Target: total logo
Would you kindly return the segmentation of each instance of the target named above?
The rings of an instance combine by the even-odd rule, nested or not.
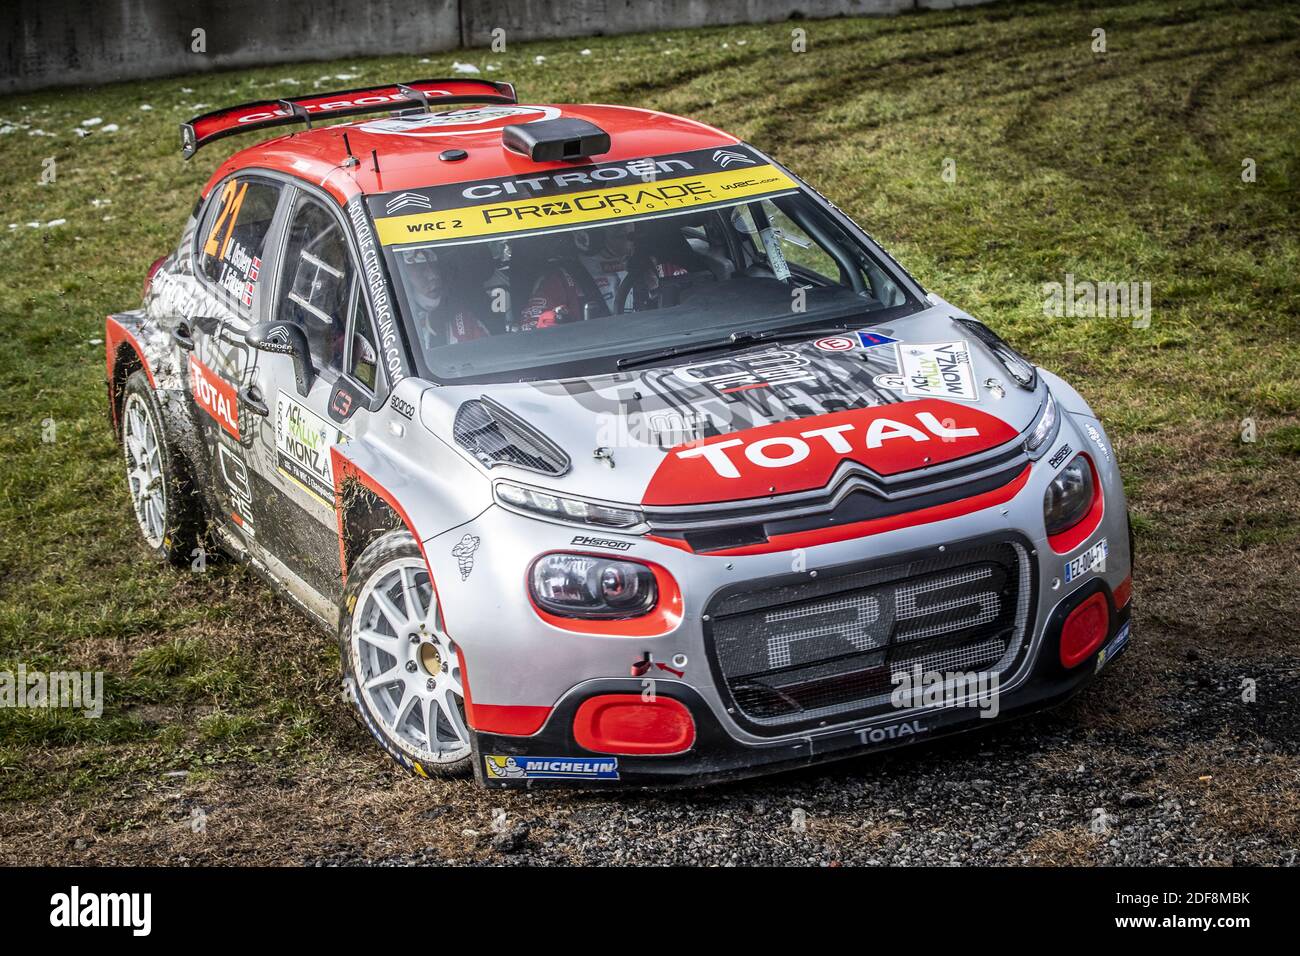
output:
[[[652,477],[642,503],[657,506],[758,498],[825,487],[843,460],[853,461],[882,476],[895,475],[959,459],[1013,440],[1017,433],[1009,424],[981,410],[937,399],[855,409],[764,426],[671,449]]]
[[[220,424],[222,428],[236,440],[240,438],[238,419],[238,400],[234,387],[219,376],[192,354],[189,358],[189,366],[192,393],[197,404],[210,416]]]

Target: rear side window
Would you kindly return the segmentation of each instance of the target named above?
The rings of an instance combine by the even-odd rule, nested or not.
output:
[[[197,266],[199,273],[227,293],[245,312],[251,308],[255,288],[260,277],[265,243],[280,196],[280,186],[265,180],[237,177],[226,181],[213,201],[209,203],[209,211],[201,236]]]

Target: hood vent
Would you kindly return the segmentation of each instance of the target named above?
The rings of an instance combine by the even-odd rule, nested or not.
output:
[[[562,476],[570,470],[571,461],[565,452],[541,433],[495,401],[483,395],[480,399],[466,401],[457,410],[453,427],[455,441],[486,467],[491,468],[497,465],[507,465],[551,476]]]

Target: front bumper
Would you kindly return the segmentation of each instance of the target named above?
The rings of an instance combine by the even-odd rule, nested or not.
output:
[[[552,550],[592,550],[577,543],[574,529],[490,508],[475,520],[425,542],[443,605],[447,630],[462,650],[476,713],[511,714],[511,724],[473,719],[475,773],[486,786],[691,786],[804,766],[982,727],[1059,703],[1081,689],[1122,648],[1128,632],[1131,555],[1126,503],[1113,456],[1094,455],[1105,497],[1105,512],[1095,530],[1067,551],[1055,552],[1042,531],[1043,490],[1059,466],[1049,465],[1050,454],[1036,464],[1025,487],[1008,503],[948,519],[792,552],[725,557],[690,553],[639,537],[613,555],[660,564],[682,587],[681,622],[663,635],[629,636],[558,628],[538,617],[524,595],[524,577],[535,555]],[[816,715],[817,719],[775,728],[749,722],[717,664],[718,644],[709,613],[724,594],[798,577],[826,576],[856,565],[871,567],[919,554],[939,555],[991,540],[1017,542],[1031,566],[1022,588],[1027,598],[1021,653],[1000,675],[995,717],[984,704],[907,709],[891,707]],[[579,707],[592,696],[644,693],[648,682],[630,675],[630,665],[648,655],[657,663],[684,660],[681,676],[653,669],[653,694],[680,702],[694,719],[695,741],[685,753],[650,756],[600,754],[580,746],[572,728]],[[1111,612],[1103,647],[1068,672],[1060,663],[1060,631],[1066,615],[1097,591],[1104,593]],[[458,567],[451,550],[466,532],[482,541],[472,568]],[[1071,422],[1054,445],[1087,449],[1085,432]],[[547,758],[544,774],[518,773],[521,761],[508,758]],[[1100,546],[1106,563],[1080,571],[1078,562]],[[512,723],[518,713],[537,716],[534,722]],[[979,671],[980,667],[951,666],[938,671]]]
[[[541,730],[527,737],[482,733],[473,735],[475,777],[488,788],[555,787],[602,789],[695,787],[795,769],[899,747],[990,726],[1059,705],[1083,689],[1127,648],[1131,632],[1131,602],[1117,609],[1113,592],[1100,578],[1076,592],[1053,611],[1027,677],[1011,691],[998,695],[996,711],[984,705],[918,709],[841,726],[824,732],[755,743],[738,740],[718,719],[699,691],[680,681],[655,681],[655,694],[684,704],[695,722],[695,741],[689,750],[680,754],[647,756],[612,755],[586,750],[576,741],[573,729],[577,711],[584,701],[605,694],[642,695],[643,681],[632,678],[593,679],[576,686],[558,702]],[[1103,593],[1111,607],[1111,628],[1100,650],[1068,671],[1059,664],[1060,629],[1070,612],[1094,593]],[[503,778],[488,769],[511,757],[521,766],[527,758],[555,758],[567,765],[553,776]]]

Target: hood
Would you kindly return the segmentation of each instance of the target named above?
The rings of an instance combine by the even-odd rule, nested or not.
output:
[[[995,354],[952,319],[953,309],[944,304],[886,326],[873,326],[860,331],[671,359],[661,366],[559,381],[432,388],[423,391],[421,418],[439,434],[450,437],[457,408],[465,401],[487,396],[559,445],[573,461],[569,473],[555,478],[502,465],[490,469],[491,477],[506,477],[559,492],[623,503],[665,506],[746,500],[823,487],[846,458],[886,476],[946,463],[1008,443],[1032,423],[1041,405],[1043,385],[1031,392],[1018,385]]]

